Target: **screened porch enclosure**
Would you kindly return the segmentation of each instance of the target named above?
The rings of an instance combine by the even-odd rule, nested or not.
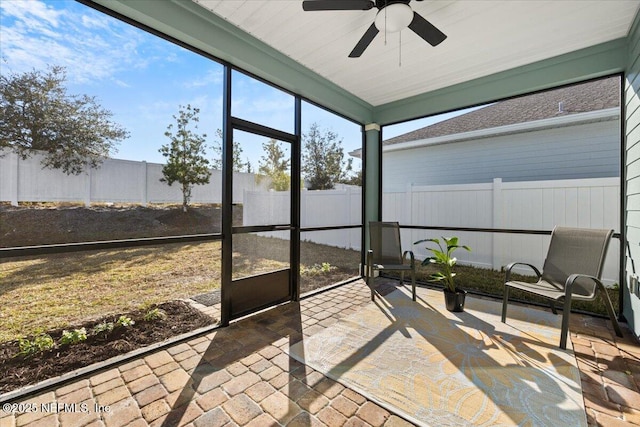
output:
[[[12,389],[0,402],[82,399],[116,408],[111,412],[36,414],[1,413],[0,424],[22,425],[34,421],[188,426],[213,423],[305,425],[490,424],[489,417],[504,424],[575,425],[636,423],[640,319],[640,215],[640,1],[574,2],[471,2],[464,0],[399,2],[447,33],[443,42],[433,47],[415,30],[376,35],[360,57],[350,59],[349,52],[372,23],[385,1],[340,2],[347,9],[357,4],[370,10],[309,11],[302,8],[339,2],[187,0],[78,0],[64,4],[80,14],[58,13],[47,29],[59,40],[65,27],[88,29],[77,45],[106,30],[104,54],[142,52],[148,62],[119,61],[118,68],[132,73],[149,66],[154,74],[138,86],[112,78],[109,97],[129,100],[114,117],[149,127],[147,153],[161,154],[185,110],[200,113],[195,140],[206,144],[209,182],[194,186],[191,201],[162,172],[171,160],[106,159],[103,167],[69,178],[41,168],[37,155],[28,162],[11,153],[0,158],[0,293],[8,302],[0,310],[0,343],[31,344],[51,331],[62,354],[64,329],[100,318],[89,334],[132,322],[115,315],[139,308],[138,325],[157,314],[158,304],[169,300],[210,319],[178,335],[95,364]],[[625,333],[623,338],[611,331],[603,305],[573,302],[568,349],[557,347],[560,318],[543,301],[513,292],[508,322],[499,319],[506,265],[516,260],[542,266],[554,226],[614,229],[604,267],[603,280]],[[371,290],[363,277],[371,221],[394,221],[400,224],[403,250],[411,249],[419,262],[431,255],[423,239],[456,236],[472,251],[457,251],[456,280],[470,292],[468,311],[447,311],[431,264],[417,267],[417,298],[391,274],[378,275]],[[567,94],[584,86],[613,83],[605,95],[586,94],[592,109]],[[507,103],[506,116],[527,112],[528,120],[500,121],[494,113]],[[545,98],[547,110],[526,104],[528,100]],[[60,3],[43,1],[41,11],[54,12]],[[514,279],[531,279],[524,269],[514,271]],[[130,49],[143,38],[151,49]]]
[[[630,118],[636,111],[637,85],[633,85],[637,60],[637,19],[621,37],[552,58],[543,59],[523,68],[507,69],[444,88],[418,94],[408,100],[365,101],[330,81],[323,81],[269,45],[245,41],[241,24],[232,27],[222,18],[232,10],[216,10],[217,3],[167,2],[152,9],[146,2],[118,2],[86,1],[80,2],[151,34],[198,57],[202,67],[223,78],[206,89],[221,99],[217,110],[206,104],[197,106],[218,125],[207,131],[219,137],[218,165],[211,188],[195,189],[195,199],[212,205],[214,224],[210,225],[209,213],[186,232],[168,236],[160,229],[153,232],[154,242],[141,241],[139,233],[119,233],[117,239],[136,240],[129,243],[111,243],[102,237],[88,249],[168,243],[213,241],[221,245],[220,271],[223,305],[230,304],[231,292],[224,293],[224,284],[271,271],[289,270],[274,302],[299,298],[302,282],[323,272],[323,283],[361,275],[362,253],[367,247],[367,222],[375,220],[396,220],[402,225],[405,244],[446,233],[458,234],[475,249],[462,263],[499,272],[512,255],[539,264],[548,234],[554,225],[568,223],[588,227],[612,227],[617,235],[609,253],[605,274],[608,285],[621,289],[622,312],[633,313],[637,298],[627,285],[633,275],[635,245],[626,242],[632,210],[627,209],[629,184],[628,171],[633,171],[637,125]],[[396,170],[414,170],[421,158],[395,146],[387,152],[385,133],[394,126],[418,118],[508,100],[524,94],[546,94],[548,89],[570,87],[575,83],[593,82],[612,75],[620,81],[612,97],[619,100],[617,109],[602,100],[602,112],[592,116],[564,101],[556,102],[558,124],[544,123],[545,141],[561,131],[576,140],[602,133],[618,133],[612,156],[569,145],[561,148],[566,153],[592,153],[583,167],[597,175],[582,178],[580,183],[557,179],[553,182],[512,179],[505,170],[476,156],[492,181],[459,183],[423,182]],[[308,188],[305,178],[305,138],[319,111],[330,117],[328,129],[346,124],[351,128],[344,144],[347,153],[359,152],[353,174],[361,173],[361,185],[344,184],[331,189]],[[148,185],[136,187],[123,203],[155,203],[171,200],[176,194],[149,197],[159,185],[157,166],[125,164],[115,166],[117,178],[123,178],[125,169]],[[274,177],[259,178],[260,153],[255,159],[235,159],[236,150],[263,152],[272,141],[289,163],[283,171],[285,186]],[[265,91],[282,113],[266,122],[251,108],[233,96],[245,87]],[[112,179],[96,175],[86,181],[73,184],[82,203],[111,203],[110,196],[91,198],[108,188],[102,183]],[[2,198],[15,203],[43,197],[32,190],[51,178],[45,177],[4,193]],[[457,149],[487,156],[487,134],[477,148],[439,142],[435,158],[455,155]],[[259,243],[247,243],[248,238],[285,245],[264,262]],[[312,254],[309,265],[301,260],[314,250],[301,247],[307,243],[329,260],[331,247],[348,252],[331,262]],[[10,182],[29,181],[13,172],[28,170],[11,161],[3,171]],[[582,113],[586,128],[579,131],[562,121],[575,111]],[[83,234],[72,241],[32,242],[28,244],[78,243],[97,240]],[[174,26],[176,16],[197,24],[191,27]],[[535,211],[531,206],[554,205],[550,214]],[[48,249],[19,249],[14,254],[43,253]],[[606,157],[606,166],[601,171],[593,166]],[[223,325],[233,317],[223,309]],[[448,172],[430,167],[433,173],[443,176]],[[258,250],[240,253],[233,246]],[[427,256],[423,248],[414,248],[420,257]],[[386,167],[394,157],[400,167]],[[504,143],[504,134],[491,137]],[[618,165],[617,177],[609,174]],[[478,213],[463,217],[460,212]],[[629,7],[629,1],[619,7]]]

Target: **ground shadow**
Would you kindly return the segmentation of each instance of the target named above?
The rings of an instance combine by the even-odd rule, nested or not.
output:
[[[180,424],[194,398],[224,384],[232,394],[237,381],[237,386],[241,387],[240,373],[235,377],[229,373],[244,371],[245,375],[252,376],[242,362],[253,355],[262,351],[279,354],[272,359],[273,363],[280,368],[286,377],[281,379],[284,385],[294,384],[298,387],[288,387],[288,397],[297,396],[307,391],[309,387],[298,379],[304,377],[306,367],[280,350],[277,345],[285,347],[298,342],[303,339],[300,305],[298,302],[290,302],[234,322],[230,326],[219,329],[207,336],[209,340],[207,346],[198,363],[190,372],[190,379],[182,389],[168,415],[162,423],[162,427],[172,427]],[[303,414],[291,408],[279,408],[283,419],[277,421],[290,421],[294,416],[300,416],[301,425],[305,425]],[[250,407],[256,403],[247,402],[249,412],[257,409]],[[243,420],[233,420],[241,425]],[[203,418],[202,423],[209,422]]]
[[[343,359],[325,374],[335,380],[341,380],[350,367],[356,366],[385,343],[392,335],[399,333],[408,339],[423,339],[436,349],[441,358],[439,363],[448,362],[469,382],[473,384],[508,417],[516,424],[520,423],[522,415],[514,408],[509,399],[504,399],[501,393],[508,394],[517,389],[520,397],[526,396],[527,404],[533,404],[537,401],[546,402],[558,412],[567,415],[569,410],[560,408],[561,400],[549,403],[549,396],[562,397],[564,392],[555,382],[537,383],[538,376],[522,377],[523,368],[544,363],[545,357],[543,350],[557,347],[525,334],[513,335],[503,330],[498,333],[493,325],[468,312],[460,313],[452,320],[444,317],[439,308],[420,298],[412,310],[416,312],[408,315],[402,313],[384,298],[376,298],[375,303],[388,319],[388,325],[377,332],[375,336],[366,336],[365,343]],[[442,410],[425,413],[436,418],[422,420],[428,422],[473,422],[473,417],[480,416],[472,412],[471,420],[458,417]],[[447,325],[446,330],[442,329],[425,330],[422,322],[417,322],[418,317],[431,319],[429,325]],[[496,361],[490,354],[499,348],[506,350],[507,360]],[[376,390],[368,390],[374,401],[385,402],[385,396],[375,396]],[[470,324],[481,334],[471,333],[468,328]],[[561,363],[560,359],[550,356],[551,362]],[[502,380],[494,381],[498,375],[506,375]],[[429,372],[428,363],[426,362],[424,372]],[[541,420],[530,420],[536,424]],[[451,395],[446,398],[457,400]],[[456,405],[464,405],[461,400]],[[405,295],[410,300],[410,294]]]

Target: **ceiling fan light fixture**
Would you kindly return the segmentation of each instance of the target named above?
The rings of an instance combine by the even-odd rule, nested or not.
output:
[[[392,33],[400,31],[408,27],[411,22],[412,22],[414,14],[410,6],[404,3],[394,3],[388,5],[379,11],[378,12],[375,18],[375,27],[381,32]]]

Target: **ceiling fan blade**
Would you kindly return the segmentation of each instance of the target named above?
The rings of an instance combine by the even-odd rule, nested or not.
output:
[[[371,9],[375,6],[375,2],[370,0],[305,0],[302,4],[304,11],[315,11],[338,10],[367,10]]]
[[[374,23],[370,26],[349,55],[350,58],[360,57],[364,51],[369,45],[373,40],[379,31]]]
[[[413,21],[409,24],[409,28],[426,41],[433,46],[437,46],[448,37],[438,29],[424,18],[415,12],[414,11]]]

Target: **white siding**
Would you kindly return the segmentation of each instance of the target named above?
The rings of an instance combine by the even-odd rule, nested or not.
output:
[[[637,288],[631,291],[629,287],[631,274],[640,274],[640,92],[640,15],[637,15],[629,37],[629,45],[628,64],[625,82],[625,126],[626,136],[625,140],[626,160],[626,203],[626,226],[628,249],[626,263],[626,273],[627,283],[624,287],[624,298],[623,313],[630,327],[634,330],[635,334],[640,336],[640,292]]]
[[[383,191],[403,191],[407,184],[424,185],[487,183],[500,176],[505,182],[516,181],[555,180],[620,176],[620,124],[618,119],[601,122],[479,139],[383,153]]]

